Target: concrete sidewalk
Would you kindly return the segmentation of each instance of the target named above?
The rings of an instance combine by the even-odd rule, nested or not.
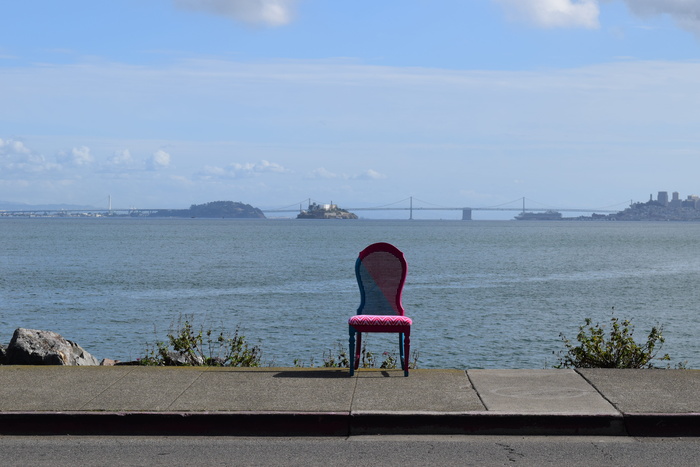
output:
[[[568,435],[700,436],[700,370],[413,370],[407,379],[400,370],[360,370],[353,378],[343,369],[156,367],[121,366],[96,367],[0,366],[0,435],[38,434],[183,435],[330,435],[343,436],[365,434],[473,434]]]

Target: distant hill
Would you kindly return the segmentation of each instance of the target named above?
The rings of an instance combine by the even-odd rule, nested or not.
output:
[[[239,202],[225,201],[216,201],[198,205],[193,205],[188,209],[160,210],[150,215],[153,217],[188,217],[211,218],[265,218],[264,214],[261,210],[250,205]]]

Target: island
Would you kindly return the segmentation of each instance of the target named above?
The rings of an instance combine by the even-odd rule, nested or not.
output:
[[[186,217],[193,218],[197,217],[202,218],[264,218],[266,217],[261,210],[250,205],[239,202],[225,201],[215,201],[199,205],[191,205],[189,209],[177,209],[159,210],[150,214],[151,217]]]
[[[357,219],[358,216],[346,210],[339,208],[334,204],[326,204],[322,205],[314,203],[310,203],[308,209],[302,211],[297,215],[297,219]]]

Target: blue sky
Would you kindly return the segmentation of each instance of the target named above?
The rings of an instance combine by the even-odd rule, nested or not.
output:
[[[410,197],[444,206],[496,206],[525,196],[535,206],[623,209],[630,200],[645,201],[660,190],[700,195],[700,2],[687,0],[122,0],[117,2],[30,0],[4,3],[0,43],[0,201],[32,204],[65,203],[105,206],[110,195],[114,207],[182,207],[217,200],[240,201],[264,208],[291,206],[307,199],[355,207],[385,205]]]

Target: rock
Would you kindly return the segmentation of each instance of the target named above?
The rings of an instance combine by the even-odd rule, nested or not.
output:
[[[0,344],[0,365],[2,365],[6,363],[6,348],[4,345]]]
[[[98,360],[75,343],[65,339],[56,332],[17,328],[7,349],[6,363],[13,365],[62,365],[77,366],[100,365]]]
[[[189,355],[181,353],[170,351],[165,359],[165,365],[184,366],[201,366],[204,364],[204,360],[201,356],[197,355]]]

